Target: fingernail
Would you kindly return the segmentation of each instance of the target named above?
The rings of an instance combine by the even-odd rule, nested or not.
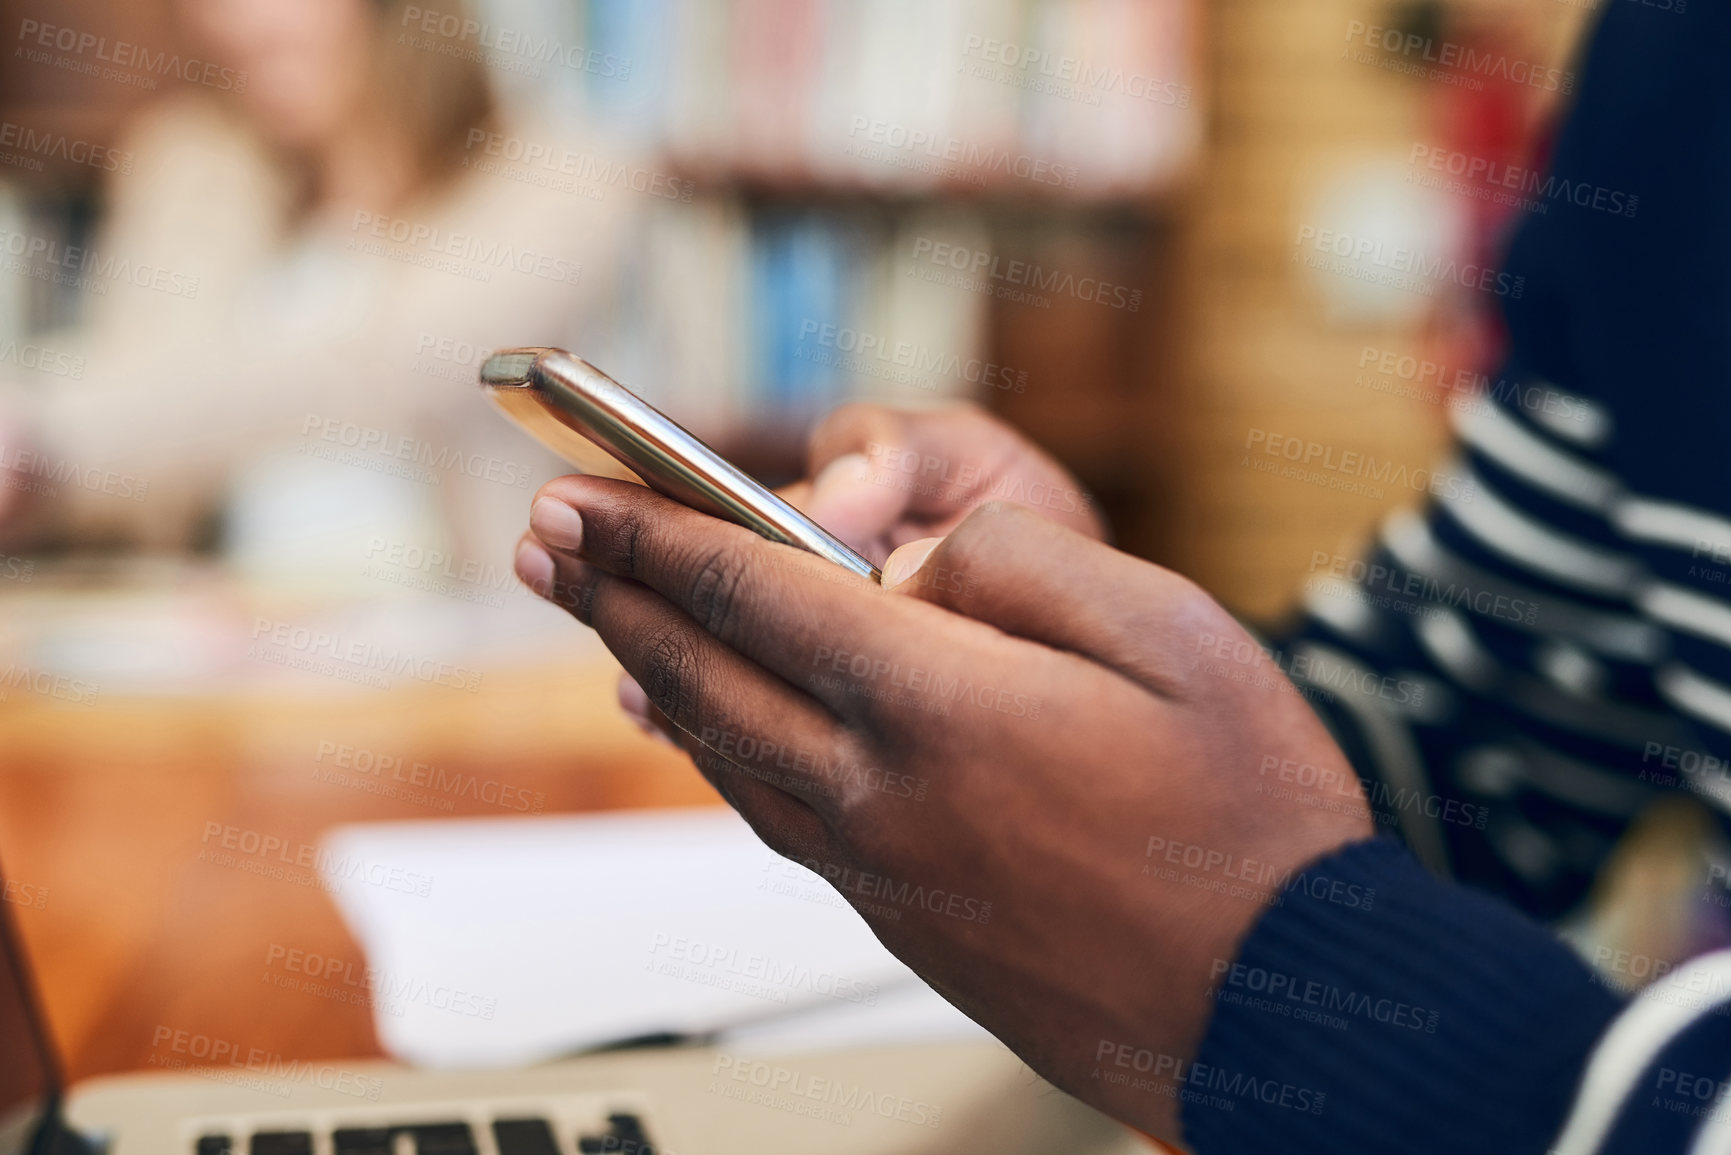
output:
[[[908,543],[893,551],[882,568],[882,586],[887,590],[903,583],[916,573],[943,539],[939,537],[931,537]]]
[[[534,538],[526,537],[518,545],[514,559],[514,567],[518,576],[531,591],[544,598],[549,598],[553,590],[555,567],[552,557]]]
[[[530,526],[536,536],[549,546],[568,551],[576,551],[581,545],[583,528],[581,516],[573,507],[555,498],[545,497],[536,500],[531,507]]]

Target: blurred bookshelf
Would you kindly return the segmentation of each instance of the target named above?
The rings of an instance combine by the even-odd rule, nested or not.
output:
[[[1200,153],[1199,0],[493,0],[418,0],[421,14],[473,16],[491,44],[487,72],[506,112],[506,125],[597,126],[656,174],[662,195],[646,195],[621,281],[584,335],[583,352],[772,482],[800,471],[806,430],[821,413],[854,398],[918,407],[969,399],[996,411],[1062,457],[1100,497],[1124,547],[1145,550],[1154,503],[1145,463],[1172,356],[1161,303],[1173,297],[1175,217]],[[182,90],[172,79],[150,91],[97,82],[68,70],[29,68],[0,78],[0,116],[33,129],[114,146],[142,106]],[[75,243],[101,217],[102,172],[51,161],[42,171],[7,171],[0,218]],[[140,0],[119,10],[101,0],[0,0],[0,13],[16,28],[25,19],[102,30],[169,52],[182,42],[173,0]],[[6,310],[8,327],[32,332],[77,320],[77,300],[31,300]],[[576,50],[561,62],[523,67],[541,43]]]
[[[869,4],[827,0],[589,0],[575,33],[601,61],[581,86],[583,107],[665,168],[682,195],[654,207],[607,355],[622,379],[664,384],[657,398],[760,475],[779,482],[797,473],[809,423],[832,406],[855,398],[916,407],[968,400],[993,409],[1065,460],[1099,496],[1122,545],[1146,546],[1154,502],[1145,465],[1170,351],[1160,305],[1172,295],[1174,217],[1201,144],[1196,5],[1190,0],[889,0]]]

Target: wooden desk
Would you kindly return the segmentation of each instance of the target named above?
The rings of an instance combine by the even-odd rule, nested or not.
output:
[[[19,925],[69,1078],[148,1067],[158,1026],[241,1042],[293,1060],[380,1055],[366,1006],[280,988],[263,981],[272,944],[362,962],[324,891],[200,859],[214,844],[212,824],[281,839],[290,846],[315,843],[327,828],[347,821],[508,814],[540,792],[547,812],[719,803],[683,755],[639,735],[614,705],[615,666],[590,662],[580,667],[492,674],[479,694],[432,687],[299,698],[221,697],[104,700],[88,709],[24,693],[0,704],[0,850]],[[350,768],[348,783],[329,778],[344,747],[372,754],[370,773]],[[466,776],[506,786],[504,803],[484,801]],[[416,762],[445,771],[445,789],[432,788]]]

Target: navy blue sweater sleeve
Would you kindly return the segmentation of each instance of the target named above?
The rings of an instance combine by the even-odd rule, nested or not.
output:
[[[1605,988],[1573,952],[1546,930],[1497,900],[1437,879],[1391,840],[1349,845],[1306,870],[1250,932],[1236,960],[1217,975],[1216,1008],[1198,1056],[1184,1075],[1183,1118],[1186,1137],[1200,1155],[1277,1150],[1287,1155],[1390,1152],[1420,1155],[1481,1151],[1568,1155],[1683,1155],[1706,1126],[1731,1126],[1731,951],[1708,956],[1649,988],[1632,1006]]]
[[[1314,893],[1299,883],[1254,928],[1233,964],[1217,977],[1216,1012],[1191,1072],[1183,1110],[1186,1136],[1198,1152],[1373,1152],[1544,1152],[1568,1110],[1588,1053],[1619,1009],[1619,999],[1602,987],[1566,945],[1504,904],[1434,878],[1397,844],[1380,839],[1346,848],[1304,873],[1340,883]],[[1211,1071],[1247,1072],[1261,1085],[1298,1087],[1310,1092],[1301,1111],[1271,1095],[1218,1096],[1208,1092]]]

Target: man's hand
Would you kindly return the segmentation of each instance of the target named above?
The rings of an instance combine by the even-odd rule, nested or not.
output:
[[[902,585],[889,589],[623,482],[568,476],[542,488],[517,559],[521,576],[595,629],[674,727],[681,746],[770,847],[827,878],[891,950],[1054,1083],[1120,1118],[1166,1136],[1175,1134],[1179,1090],[1209,1018],[1211,989],[1259,912],[1311,860],[1371,831],[1355,775],[1308,707],[1233,619],[1190,583],[1020,507],[992,503],[974,510]]]
[[[853,404],[837,409],[816,428],[809,441],[807,481],[783,491],[791,502],[880,566],[892,551],[915,540],[945,536],[977,507],[994,500],[1031,507],[1055,522],[1102,541],[1106,528],[1086,491],[1066,469],[1010,427],[969,405],[924,412],[910,412],[877,405]]]
[[[783,489],[780,495],[884,570],[889,585],[917,569],[933,547],[972,511],[990,500],[1024,505],[1065,526],[1103,541],[1107,530],[1088,493],[1065,468],[1015,430],[972,405],[917,412],[857,402],[834,410],[813,432],[808,443],[806,479]],[[652,737],[666,734],[666,719],[657,716],[639,686],[626,674],[619,683],[619,702],[625,713]]]

